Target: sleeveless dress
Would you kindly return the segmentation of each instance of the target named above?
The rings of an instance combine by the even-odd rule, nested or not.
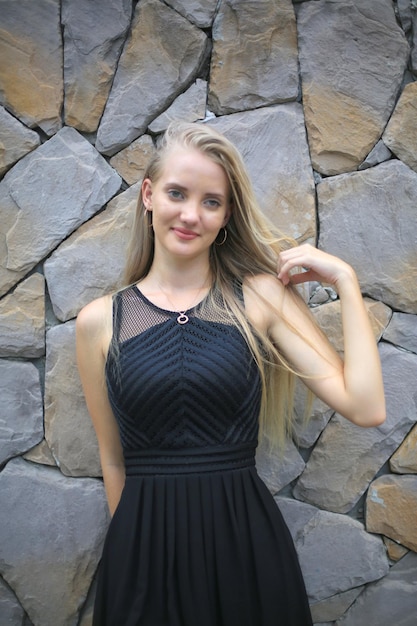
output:
[[[312,622],[303,580],[292,539],[275,502],[256,472],[255,458],[261,391],[259,372],[245,341],[238,329],[207,299],[186,313],[187,322],[176,313],[161,309],[149,301],[135,285],[118,293],[114,299],[112,343],[106,365],[108,394],[119,427],[126,468],[126,481],[120,502],[110,523],[99,568],[93,626],[310,626]],[[221,296],[214,291],[213,296],[221,306]]]

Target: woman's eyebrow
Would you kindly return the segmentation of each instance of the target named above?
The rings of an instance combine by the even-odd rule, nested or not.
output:
[[[220,192],[208,192],[204,194],[206,198],[207,197],[213,197],[219,199],[224,200],[225,198],[224,194]]]
[[[173,181],[172,182],[168,182],[164,185],[164,189],[175,188],[181,191],[188,191],[189,189],[185,186],[177,182]],[[213,192],[210,191],[205,193],[204,194],[205,197],[214,197],[223,200],[225,199],[225,195],[221,192],[217,191],[213,191]]]
[[[164,184],[164,188],[175,187],[182,190],[186,190],[187,188],[184,186],[178,183],[179,182],[171,181],[173,182],[168,182]]]

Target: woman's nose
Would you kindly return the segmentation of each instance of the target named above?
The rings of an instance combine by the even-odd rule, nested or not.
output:
[[[181,219],[186,222],[190,222],[195,223],[198,219],[199,211],[198,202],[191,200],[189,200],[182,205],[181,215]]]

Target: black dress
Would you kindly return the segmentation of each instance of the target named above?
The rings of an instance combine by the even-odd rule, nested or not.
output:
[[[235,326],[220,315],[209,299],[187,312],[187,323],[175,313],[157,308],[134,286],[119,293],[114,300],[114,333],[106,368],[109,398],[119,426],[126,467],[126,482],[119,505],[110,524],[99,569],[93,625],[98,626],[308,626],[312,624],[303,581],[291,536],[273,499],[255,469],[255,455],[261,388],[258,370],[244,339]]]

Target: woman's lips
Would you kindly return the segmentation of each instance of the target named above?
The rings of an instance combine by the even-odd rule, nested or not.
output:
[[[188,240],[195,239],[199,235],[195,232],[187,229],[179,228],[173,228],[173,230],[178,237],[182,239]]]

